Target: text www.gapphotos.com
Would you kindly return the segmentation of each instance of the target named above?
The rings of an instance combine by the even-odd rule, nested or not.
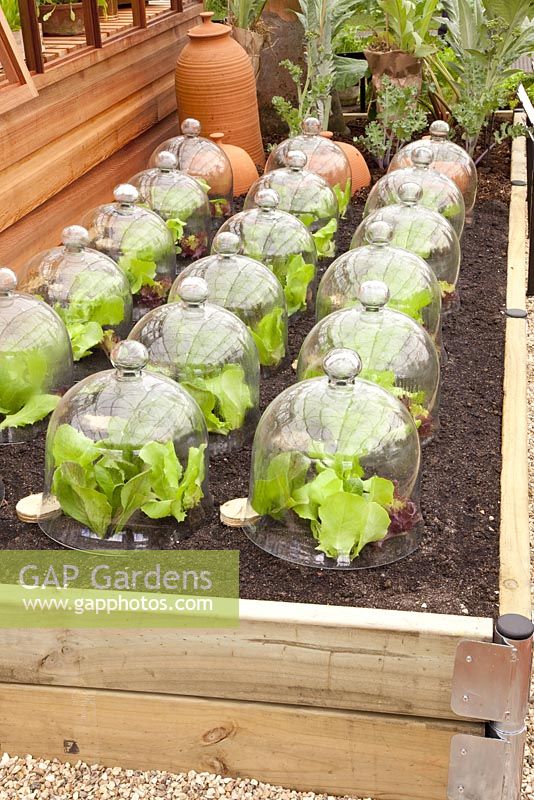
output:
[[[116,597],[106,598],[96,598],[82,597],[73,599],[56,597],[52,598],[32,597],[22,599],[23,606],[26,611],[41,613],[58,611],[79,614],[111,614],[121,612],[134,612],[185,613],[189,614],[196,613],[208,614],[214,611],[214,603],[212,598],[196,597],[179,597],[172,599],[165,597],[144,596],[132,598],[122,595]]]

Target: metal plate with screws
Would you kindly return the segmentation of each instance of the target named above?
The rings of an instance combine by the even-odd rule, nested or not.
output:
[[[509,716],[510,689],[517,652],[514,647],[486,642],[462,640],[457,647],[451,694],[451,709],[460,716],[475,719],[491,721],[506,721]]]
[[[473,736],[465,734],[456,734],[451,741],[451,750],[447,794],[448,800],[502,800],[502,793],[506,762],[508,744],[502,740]]]

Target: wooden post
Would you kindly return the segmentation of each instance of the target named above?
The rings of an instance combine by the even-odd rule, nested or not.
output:
[[[134,27],[143,28],[147,27],[145,0],[132,0],[132,9],[133,21]]]
[[[99,16],[98,11],[97,0],[82,0],[87,45],[97,48],[102,48],[102,41]]]
[[[170,4],[171,8],[172,11],[181,13],[183,10],[183,0],[170,0]]]
[[[44,63],[41,40],[37,15],[35,0],[19,0],[19,4],[22,33],[27,66],[30,71],[34,71],[40,73],[44,73]]]

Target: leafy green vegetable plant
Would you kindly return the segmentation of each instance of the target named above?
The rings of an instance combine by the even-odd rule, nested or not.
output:
[[[253,338],[258,350],[259,361],[262,366],[273,366],[279,364],[285,355],[285,336],[284,313],[282,308],[274,308],[271,312],[267,314],[254,326],[247,326]]]
[[[313,231],[312,234],[316,245],[317,253],[320,258],[332,258],[335,254],[335,242],[334,237],[338,227],[337,219],[331,219],[325,224]],[[297,215],[301,222],[311,229],[317,221],[317,217],[314,214],[308,213]]]
[[[279,96],[273,97],[272,104],[282,120],[288,124],[291,136],[300,132],[302,121],[308,116],[318,116],[324,129],[328,128],[331,106],[331,94],[334,89],[343,89],[355,84],[368,71],[365,62],[343,57],[334,53],[333,40],[352,12],[354,0],[299,0],[300,10],[295,12],[304,29],[305,69],[289,60],[284,60],[279,64],[288,70],[297,92],[297,103],[296,107],[286,99]]]
[[[249,387],[246,382],[243,368],[236,364],[226,364],[219,374],[208,377],[203,377],[196,375],[185,375],[179,382],[195,399],[202,411],[206,420],[208,431],[226,436],[232,431],[241,428],[244,424],[247,411],[254,406]]]
[[[119,295],[109,295],[92,299],[93,293],[92,288],[99,283],[99,274],[92,271],[87,273],[80,273],[77,277],[70,292],[68,305],[55,304],[54,309],[63,320],[67,328],[71,340],[73,355],[75,361],[91,354],[93,347],[101,343],[104,339],[104,333],[103,326],[119,325],[125,319],[125,311],[123,298]],[[107,275],[103,274],[102,278],[104,285]]]
[[[0,430],[31,425],[47,416],[55,408],[60,398],[53,394],[42,393],[42,388],[46,381],[47,361],[43,354],[37,349],[20,352],[0,352],[0,415],[4,415],[4,419],[0,423]]]
[[[452,51],[452,57],[446,53],[436,55],[429,59],[430,68],[446,82],[453,97],[449,105],[450,112],[461,130],[466,149],[473,157],[484,126],[493,120],[494,112],[506,102],[507,82],[516,70],[515,63],[521,56],[532,53],[534,49],[534,27],[531,20],[534,16],[534,0],[444,0],[444,7],[449,18],[446,37]],[[495,144],[504,137],[522,135],[521,127],[504,124],[495,132],[493,141],[477,159],[478,163]]]
[[[374,157],[380,169],[386,169],[396,152],[405,144],[413,138],[415,134],[424,129],[427,123],[427,113],[417,105],[418,92],[415,87],[400,87],[396,85],[385,75],[382,80],[382,85],[377,95],[377,111],[376,118],[368,123],[365,129],[365,135],[355,138],[355,142],[366,148]]]
[[[393,527],[394,518],[411,503],[396,497],[394,482],[376,475],[366,479],[358,457],[340,454],[328,455],[320,444],[306,455],[297,451],[279,453],[269,463],[265,478],[255,481],[252,505],[256,513],[280,520],[292,514],[309,524],[310,531],[317,542],[316,549],[331,558],[356,558],[367,544],[383,540]],[[401,530],[408,530],[418,519],[413,513],[412,518]]]
[[[120,447],[108,440],[93,441],[70,425],[64,424],[57,429],[54,437],[52,451],[55,469],[51,488],[65,514],[87,526],[101,539],[122,531],[134,514],[140,511],[154,520],[172,516],[179,524],[186,519],[188,511],[196,506],[203,497],[202,485],[205,474],[204,453],[205,445],[190,448],[185,471],[177,458],[173,443],[148,442],[138,452],[127,446]]]

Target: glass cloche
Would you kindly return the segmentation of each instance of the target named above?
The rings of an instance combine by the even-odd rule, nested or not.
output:
[[[333,257],[335,253],[335,234],[338,226],[339,208],[337,197],[328,183],[318,174],[306,169],[307,156],[300,150],[289,150],[286,157],[286,167],[267,172],[253,184],[247,195],[244,206],[245,210],[256,207],[255,196],[262,189],[274,189],[279,197],[278,208],[295,216],[313,233],[319,257]]]
[[[163,220],[154,212],[138,205],[140,192],[130,184],[121,184],[114,189],[115,202],[102,205],[94,209],[85,216],[82,224],[88,229],[91,246],[111,257],[127,275],[135,299],[134,318],[138,318],[147,310],[162,303],[176,275],[176,259],[173,235]]]
[[[379,208],[398,202],[398,189],[404,183],[410,181],[418,184],[422,191],[420,205],[440,213],[449,221],[459,238],[462,234],[465,220],[465,208],[462,193],[455,183],[445,175],[430,168],[434,157],[433,151],[428,147],[422,145],[412,150],[412,166],[390,172],[383,176],[372,188],[367,200],[364,211],[364,216]]]
[[[287,345],[287,313],[284,293],[280,282],[267,267],[251,258],[238,254],[240,245],[239,238],[231,232],[217,234],[213,243],[214,255],[202,259],[185,268],[176,279],[170,291],[168,302],[180,301],[180,288],[183,280],[192,276],[203,278],[208,286],[208,301],[232,311],[246,324],[258,349],[260,365],[267,367],[278,366],[285,357]]]
[[[206,189],[208,194],[211,214],[215,229],[219,227],[222,220],[231,216],[233,212],[233,177],[231,163],[223,149],[212,140],[201,136],[201,126],[198,120],[187,118],[181,124],[182,135],[168,139],[158,146],[152,154],[149,163],[149,167],[155,167],[157,158],[161,151],[169,151],[176,156],[178,169],[202,181],[207,185]]]
[[[335,311],[358,304],[359,289],[364,281],[380,280],[387,284],[389,295],[388,307],[403,312],[422,325],[438,345],[441,341],[441,291],[436,275],[425,261],[414,253],[395,246],[391,243],[393,227],[384,221],[374,221],[365,228],[365,244],[341,255],[328,267],[319,284],[316,303],[316,316],[318,320]]]
[[[23,268],[19,284],[21,289],[39,297],[52,306],[65,323],[71,339],[74,361],[92,353],[92,348],[104,342],[125,338],[130,330],[132,318],[132,298],[129,281],[124,273],[112,259],[103,253],[88,247],[89,237],[87,229],[73,224],[62,231],[62,246],[53,248],[34,256]]]
[[[297,366],[297,378],[302,380],[323,374],[323,359],[331,348],[349,348],[358,352],[362,365],[360,377],[376,383],[402,401],[414,417],[422,443],[428,441],[438,428],[440,363],[436,347],[429,335],[418,323],[403,313],[385,307],[389,299],[388,289],[384,281],[364,281],[360,288],[359,305],[332,313],[316,324],[305,338],[300,351]]]
[[[455,183],[462,193],[467,217],[471,215],[476,199],[478,179],[476,165],[471,157],[464,148],[449,140],[450,125],[442,120],[435,120],[429,128],[430,137],[412,142],[401,148],[392,160],[389,167],[389,172],[413,165],[413,151],[419,146],[423,145],[432,149],[434,157],[430,167],[448,177]]]
[[[66,391],[72,380],[73,364],[71,344],[67,330],[63,322],[53,309],[41,300],[24,293],[17,292],[17,279],[15,273],[6,268],[0,268],[0,445],[31,439],[36,433],[35,424],[45,418],[56,406],[62,393]]]
[[[232,232],[240,238],[240,253],[259,261],[271,269],[282,285],[284,290],[289,317],[305,308],[311,300],[317,260],[317,252],[314,239],[304,224],[290,214],[277,208],[279,200],[277,193],[271,189],[262,189],[255,196],[256,207],[236,214],[221,227],[220,232]]]
[[[284,140],[272,150],[266,163],[265,172],[286,167],[287,155],[290,150],[299,150],[304,152],[307,157],[307,169],[318,174],[335,190],[337,195],[345,198],[345,206],[351,198],[351,171],[350,164],[343,150],[333,141],[321,135],[321,126],[319,120],[313,117],[307,117],[302,124],[302,133]]]
[[[403,404],[390,393],[375,384],[357,377],[362,365],[356,352],[345,349],[332,349],[323,360],[326,377],[317,377],[289,387],[270,404],[260,419],[254,439],[249,502],[258,517],[251,519],[245,530],[249,538],[261,548],[278,557],[302,565],[322,568],[353,569],[383,565],[406,556],[418,547],[422,533],[422,520],[419,508],[420,445],[414,421]]]
[[[42,503],[47,505],[56,500],[61,509],[57,515],[39,520],[40,527],[49,537],[70,548],[110,550],[166,549],[204,521],[211,505],[208,488],[207,431],[202,413],[189,394],[173,381],[144,370],[148,357],[146,349],[138,342],[126,341],[116,345],[111,354],[113,369],[91,375],[72,387],[63,398],[51,418],[46,439],[45,485]]]
[[[442,297],[442,314],[448,314],[459,305],[459,296],[457,284],[459,274],[461,254],[459,240],[450,223],[440,214],[420,205],[422,191],[418,183],[408,182],[401,185],[398,190],[399,202],[374,211],[365,218],[356,230],[351,242],[351,249],[365,244],[367,227],[374,221],[387,221],[393,228],[392,244],[415,253],[425,260],[435,273],[440,285]]]
[[[210,437],[210,451],[225,452],[241,447],[251,435],[258,417],[259,391],[259,360],[255,343],[245,324],[233,313],[219,306],[206,302],[209,292],[207,281],[198,277],[189,277],[180,284],[179,301],[153,310],[140,320],[128,338],[142,342],[147,348],[149,355],[149,368],[177,381],[190,392],[204,413]]]
[[[196,259],[208,254],[211,235],[211,218],[208,197],[205,189],[198,180],[177,169],[177,157],[168,151],[162,151],[157,155],[155,167],[139,172],[130,179],[129,183],[137,188],[141,201],[160,216],[166,223],[174,238],[178,261]]]

